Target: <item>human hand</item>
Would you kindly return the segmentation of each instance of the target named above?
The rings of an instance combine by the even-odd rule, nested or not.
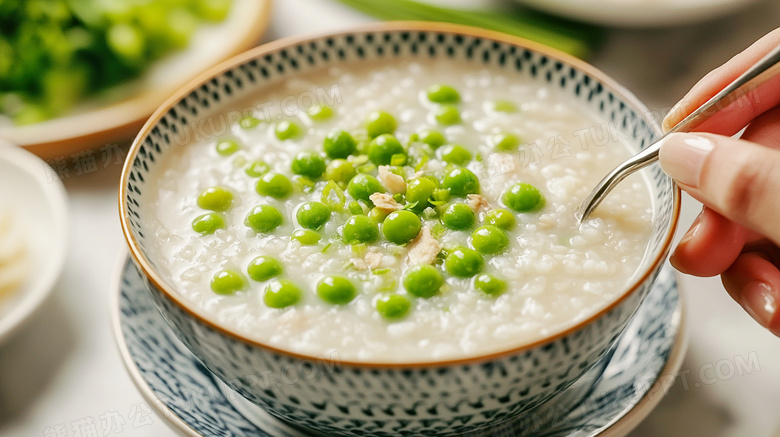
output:
[[[780,76],[771,79],[720,110],[697,129],[704,133],[670,135],[660,149],[660,164],[663,170],[679,184],[682,189],[705,205],[702,212],[682,239],[669,260],[679,271],[696,276],[720,276],[727,291],[753,318],[776,335],[780,337],[780,313],[777,309],[780,298]],[[780,43],[780,29],[776,29],[699,81],[671,111],[664,121],[664,130],[669,129],[731,82]],[[731,138],[746,126],[740,140]]]

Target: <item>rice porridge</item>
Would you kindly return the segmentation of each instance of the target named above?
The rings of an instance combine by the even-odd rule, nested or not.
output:
[[[207,318],[245,337],[285,350],[314,355],[337,353],[341,360],[380,362],[420,362],[463,358],[505,350],[545,338],[593,315],[625,291],[645,254],[652,218],[650,187],[642,175],[634,175],[618,186],[587,221],[579,225],[573,214],[598,179],[631,154],[628,147],[606,130],[604,121],[585,117],[586,111],[561,94],[507,71],[452,62],[401,61],[333,67],[276,83],[248,105],[263,102],[263,111],[243,118],[220,135],[169,150],[155,169],[143,213],[155,260],[164,279]]]

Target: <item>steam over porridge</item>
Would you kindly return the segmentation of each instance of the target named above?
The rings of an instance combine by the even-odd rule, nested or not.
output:
[[[227,133],[174,148],[164,155],[149,186],[153,194],[142,207],[155,258],[165,279],[209,319],[248,338],[282,349],[314,355],[337,353],[340,359],[353,361],[414,362],[462,358],[504,350],[545,338],[591,316],[625,291],[644,255],[652,219],[649,184],[638,174],[617,187],[590,219],[580,225],[573,216],[582,199],[602,176],[631,154],[628,148],[603,130],[603,121],[584,116],[588,112],[555,90],[502,70],[453,62],[404,62],[335,67],[276,83],[249,105],[265,101],[262,112],[240,119]],[[299,111],[290,103],[311,101]]]

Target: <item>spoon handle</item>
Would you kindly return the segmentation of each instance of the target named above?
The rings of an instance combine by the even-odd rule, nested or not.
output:
[[[780,46],[778,46],[709,100],[665,133],[655,142],[621,164],[600,181],[594,189],[584,201],[575,215],[580,223],[587,218],[614,186],[631,174],[657,161],[660,148],[663,141],[668,135],[677,132],[691,132],[716,113],[741,97],[745,96],[755,88],[770,79],[780,74]]]

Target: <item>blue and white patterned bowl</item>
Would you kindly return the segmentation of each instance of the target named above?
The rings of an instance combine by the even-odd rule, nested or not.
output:
[[[175,333],[204,365],[233,389],[274,416],[301,429],[330,436],[403,436],[462,435],[487,426],[494,427],[522,416],[574,383],[607,352],[649,291],[669,250],[679,213],[679,191],[657,166],[646,170],[654,191],[654,220],[651,239],[636,281],[600,312],[577,325],[536,342],[494,354],[444,362],[402,364],[331,361],[319,357],[300,355],[252,341],[215,324],[190,304],[157,272],[155,257],[150,254],[141,225],[145,219],[140,209],[152,168],[171,147],[173,135],[251,95],[261,94],[268,81],[339,63],[393,58],[458,59],[481,65],[493,65],[548,86],[558,87],[607,122],[620,128],[638,150],[652,143],[661,130],[647,115],[649,111],[628,92],[588,64],[537,44],[500,34],[460,26],[426,23],[386,23],[324,36],[284,40],[256,48],[214,68],[174,96],[150,118],[132,145],[122,175],[119,197],[121,223],[132,257],[143,273],[151,297]],[[290,384],[290,372],[302,376]]]

